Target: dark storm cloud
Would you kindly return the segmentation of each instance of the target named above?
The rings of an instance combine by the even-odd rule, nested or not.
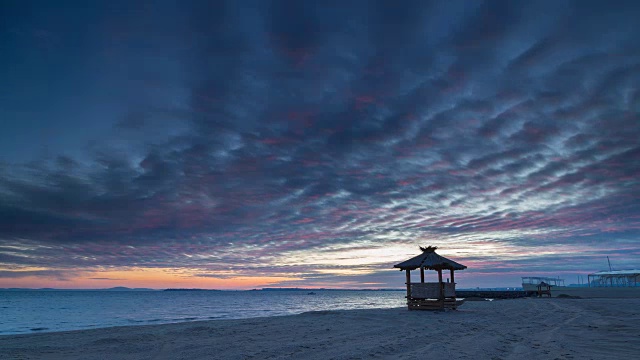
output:
[[[276,1],[272,2],[219,2],[134,9],[144,20],[131,20],[131,10],[108,14],[104,27],[91,33],[97,52],[106,50],[114,61],[128,62],[125,111],[112,111],[113,130],[81,155],[61,154],[29,164],[0,167],[0,243],[13,246],[0,261],[3,265],[74,267],[123,266],[193,268],[208,272],[202,276],[224,277],[230,270],[279,275],[293,269],[278,264],[280,256],[345,244],[351,249],[378,244],[405,244],[433,238],[459,246],[489,237],[506,246],[522,246],[522,251],[559,242],[611,251],[606,241],[627,241],[640,231],[639,199],[640,78],[639,11],[634,3],[536,2],[338,2],[335,7],[325,3]],[[311,279],[327,268],[318,263],[295,271]],[[108,67],[121,80],[119,67]]]

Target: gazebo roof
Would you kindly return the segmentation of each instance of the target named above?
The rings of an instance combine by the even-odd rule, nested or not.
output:
[[[398,264],[394,265],[394,268],[399,268],[402,270],[415,270],[413,269],[423,268],[431,270],[441,270],[445,269],[460,270],[466,269],[467,267],[454,261],[438,255],[433,248],[426,248],[421,254]]]

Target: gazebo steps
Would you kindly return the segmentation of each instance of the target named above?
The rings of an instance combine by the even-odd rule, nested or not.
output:
[[[459,306],[463,304],[465,300],[446,299],[442,300],[432,299],[420,299],[412,298],[407,302],[408,310],[441,310],[450,309],[455,310]]]

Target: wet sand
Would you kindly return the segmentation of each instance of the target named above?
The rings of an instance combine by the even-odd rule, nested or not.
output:
[[[435,312],[423,311],[409,311],[405,308],[311,312],[299,315],[235,320],[220,320],[146,326],[136,326],[25,335],[0,336],[0,359],[377,359],[449,358],[454,359],[601,359],[640,358],[640,299],[549,299],[525,298],[510,300],[467,302],[456,311]]]

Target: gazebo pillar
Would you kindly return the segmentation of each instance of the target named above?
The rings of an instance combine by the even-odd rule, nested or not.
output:
[[[451,283],[454,283],[455,285],[454,275],[454,271],[455,270],[451,269],[450,270]]]
[[[421,267],[420,269],[420,273],[421,283],[424,283],[424,268]]]
[[[439,290],[440,288],[439,294],[439,298],[442,299],[444,298],[444,293],[443,289],[444,285],[442,279],[442,269],[438,269],[437,272],[438,272]]]
[[[406,298],[407,296],[407,301],[409,301],[411,296],[411,288],[410,275],[410,271],[408,268],[406,271],[406,285],[407,293]]]

